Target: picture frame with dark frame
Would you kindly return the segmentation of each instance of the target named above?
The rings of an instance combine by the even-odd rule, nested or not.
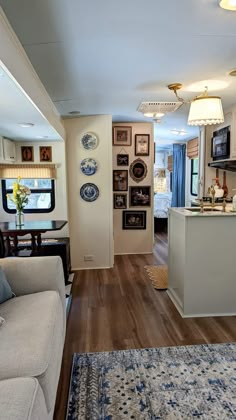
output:
[[[146,207],[150,207],[151,203],[151,186],[140,186],[138,187],[134,186],[130,186],[129,189],[129,203],[130,207],[136,207],[140,206],[141,207],[145,206]]]
[[[150,144],[150,135],[148,134],[136,134],[135,137],[135,155],[138,156],[149,156]]]
[[[117,154],[117,166],[128,166],[129,164],[129,155],[127,154]]]
[[[137,183],[142,181],[146,177],[147,173],[147,166],[145,162],[142,159],[138,158],[132,162],[129,169],[130,177]]]
[[[125,230],[145,230],[146,228],[146,211],[144,210],[125,210],[123,211],[122,220],[122,229]]]
[[[22,162],[34,162],[34,147],[32,146],[21,146],[21,158]]]
[[[113,191],[128,191],[128,170],[113,170]]]
[[[116,209],[126,209],[127,207],[127,194],[118,193],[114,193],[113,196],[113,208]]]
[[[52,147],[50,146],[40,146],[39,149],[40,162],[52,162]]]
[[[116,146],[131,146],[132,144],[132,127],[130,126],[113,126],[113,145]]]

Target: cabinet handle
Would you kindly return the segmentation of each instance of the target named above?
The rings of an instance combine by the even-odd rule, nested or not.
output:
[[[14,159],[14,156],[10,156],[10,159]]]

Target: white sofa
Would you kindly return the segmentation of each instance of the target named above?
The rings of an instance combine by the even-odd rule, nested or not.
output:
[[[65,292],[63,268],[61,258],[55,256],[53,257],[11,258],[0,259],[0,264],[16,297],[0,304],[0,316],[4,318],[5,322],[0,328],[0,420],[49,420],[53,418],[54,409],[61,364],[65,333],[66,318],[65,307]]]

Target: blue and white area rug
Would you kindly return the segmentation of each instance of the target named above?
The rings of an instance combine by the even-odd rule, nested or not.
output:
[[[183,420],[196,419],[220,419],[236,419],[236,343],[229,344],[202,345],[134,350],[94,353],[74,354],[68,406],[67,420],[80,420],[87,419],[91,420],[132,419],[142,420],[173,419]]]

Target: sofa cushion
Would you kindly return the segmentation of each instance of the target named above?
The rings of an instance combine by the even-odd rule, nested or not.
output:
[[[48,420],[48,415],[46,407],[45,400],[42,390],[38,382],[35,378],[15,378],[11,379],[0,381],[0,420]]]
[[[0,304],[13,297],[13,293],[10,286],[8,282],[5,274],[2,268],[0,266]]]
[[[55,291],[46,291],[14,298],[0,305],[0,315],[4,317],[6,322],[0,330],[0,380],[5,379],[24,376],[37,378],[43,391],[48,411],[51,411],[54,405],[57,386],[60,370],[60,365],[63,347],[64,338],[63,325],[63,310],[59,294]]]

